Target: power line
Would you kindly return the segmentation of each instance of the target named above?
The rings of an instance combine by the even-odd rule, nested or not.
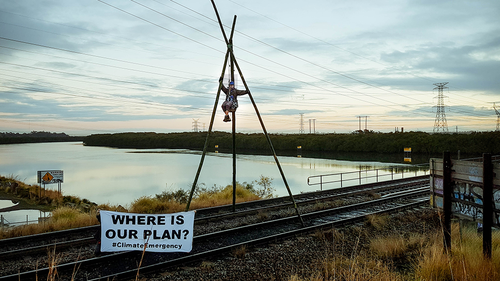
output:
[[[358,93],[364,95],[366,96],[366,94],[362,93]],[[295,81],[299,81],[300,80],[294,79]],[[328,92],[333,92],[330,90],[328,90]],[[291,78],[292,77],[287,76],[287,77]],[[183,78],[181,79],[185,79],[187,78]],[[397,105],[395,103],[392,104]],[[349,91],[351,91],[350,88]],[[361,99],[356,99],[359,100]],[[374,104],[376,103],[371,103]],[[300,82],[302,82],[301,80]],[[312,85],[311,83],[310,85]],[[399,105],[401,105],[400,103]]]
[[[110,4],[101,0],[96,0],[115,9],[134,17],[146,22],[147,22],[162,29],[177,35],[191,41],[206,47],[220,53],[225,53],[221,51],[198,41],[183,35],[179,33],[161,26],[143,18],[126,11]]]

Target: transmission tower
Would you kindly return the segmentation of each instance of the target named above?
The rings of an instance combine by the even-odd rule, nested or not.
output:
[[[303,115],[305,114],[301,113],[300,116],[300,127],[299,134],[303,134],[304,132],[304,122]]]
[[[500,131],[500,113],[497,109],[495,105],[495,104],[494,102],[493,107],[497,115],[496,131]]]
[[[447,82],[443,82],[445,83],[438,83],[432,84],[436,86],[437,87],[433,89],[438,89],[438,100],[436,116],[434,126],[433,132],[438,132],[442,129],[443,132],[448,132],[448,127],[446,119],[444,102],[443,89],[449,87],[445,87],[445,85],[449,83]]]
[[[198,122],[199,119],[193,119],[193,123],[192,127],[193,125],[193,130],[194,132],[198,132],[199,131]]]

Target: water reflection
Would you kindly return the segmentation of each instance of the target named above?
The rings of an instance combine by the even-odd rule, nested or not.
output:
[[[15,203],[11,200],[0,200],[0,210],[6,208],[12,207],[17,205],[19,203]]]
[[[27,224],[38,223],[38,217],[48,217],[50,213],[37,210],[17,210],[13,211],[5,212],[0,212],[1,219],[4,225],[13,226]]]
[[[0,174],[6,176],[12,175],[29,184],[36,184],[36,172],[40,170],[64,170],[64,180],[62,190],[64,195],[73,195],[99,203],[121,204],[125,206],[142,196],[151,196],[166,190],[171,191],[179,189],[190,190],[201,158],[201,151],[156,149],[149,150],[127,149],[117,149],[101,147],[87,147],[78,142],[72,143],[44,143],[34,144],[0,145]],[[316,190],[316,188],[307,185],[307,177],[315,175],[374,169],[382,169],[395,166],[407,169],[410,165],[379,162],[372,159],[368,161],[357,161],[340,159],[308,158],[303,151],[301,158],[294,154],[277,156],[293,194]],[[265,155],[238,154],[236,167],[237,173],[237,181],[250,183],[259,179],[261,175],[273,179],[272,184],[278,196],[284,196],[288,194],[273,156]],[[210,187],[214,185],[225,186],[232,183],[232,153],[210,152],[206,156],[198,183]],[[57,190],[57,185],[46,185],[46,188]]]

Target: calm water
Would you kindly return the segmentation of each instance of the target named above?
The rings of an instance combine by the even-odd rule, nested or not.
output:
[[[46,170],[64,170],[64,179],[62,190],[64,195],[73,195],[99,203],[119,204],[126,206],[141,196],[151,196],[166,191],[181,189],[190,190],[201,158],[201,152],[185,150],[157,150],[116,149],[101,147],[88,147],[79,142],[71,143],[49,143],[0,145],[0,175],[14,177],[29,184],[37,184],[37,171]],[[316,186],[307,186],[307,177],[314,175],[356,171],[367,168],[381,168],[403,164],[372,162],[362,162],[338,160],[294,157],[278,157],[288,183],[293,194],[320,189]],[[272,178],[272,185],[276,190],[275,195],[284,196],[288,194],[273,156],[237,155],[237,181],[249,183],[259,179],[261,175]],[[214,185],[225,186],[232,183],[232,155],[212,152],[206,156],[198,183],[210,187]],[[46,188],[57,190],[57,184],[46,185]]]

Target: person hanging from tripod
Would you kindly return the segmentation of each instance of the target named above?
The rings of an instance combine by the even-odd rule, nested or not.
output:
[[[221,90],[226,94],[226,98],[222,105],[222,110],[224,111],[225,115],[224,119],[222,120],[225,122],[229,122],[232,120],[229,116],[229,112],[235,112],[238,106],[237,96],[238,96],[250,93],[249,92],[248,90],[237,90],[234,85],[234,82],[232,81],[229,82],[229,88],[226,88],[222,82],[222,76],[219,80],[219,82],[223,84],[221,84]]]

